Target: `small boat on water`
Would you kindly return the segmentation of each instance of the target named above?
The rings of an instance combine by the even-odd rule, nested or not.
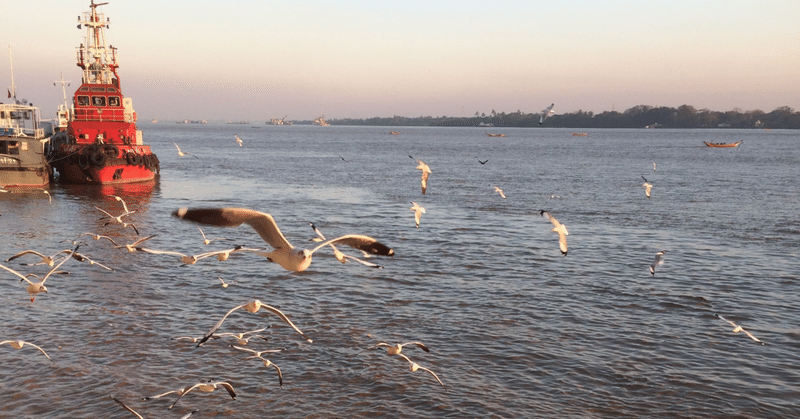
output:
[[[505,137],[506,135],[502,133],[490,133],[486,132],[486,135],[490,137]]]
[[[49,187],[50,178],[52,174],[52,169],[47,160],[46,154],[49,145],[52,128],[48,129],[48,125],[40,124],[40,112],[38,108],[27,104],[13,103],[15,104],[0,104],[0,187],[7,188],[32,188],[43,189]]]
[[[743,144],[743,140],[733,143],[718,143],[708,142],[704,141],[704,144],[709,147],[722,148],[734,148],[738,147],[742,142]]]
[[[572,136],[588,136],[588,133],[584,132],[579,132],[581,133],[575,132],[574,133],[573,131]]]
[[[92,1],[89,12],[84,12],[77,28],[86,27],[86,39],[77,49],[77,64],[82,70],[82,83],[74,93],[72,106],[67,109],[66,116],[67,124],[66,129],[56,132],[51,138],[49,160],[59,175],[59,181],[65,183],[100,184],[113,184],[150,181],[161,170],[158,158],[142,140],[142,132],[136,128],[137,116],[133,108],[131,99],[122,94],[117,49],[112,46],[105,46],[105,33],[109,20],[95,9],[108,3],[96,4]]]
[[[390,131],[389,134],[392,135],[399,135],[400,133],[396,131]]]

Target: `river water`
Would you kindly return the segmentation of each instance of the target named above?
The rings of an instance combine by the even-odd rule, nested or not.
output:
[[[106,233],[122,244],[134,241],[137,234],[116,224],[104,226],[96,206],[119,214],[122,205],[110,195],[123,196],[142,235],[158,234],[142,246],[193,254],[240,245],[266,246],[247,225],[235,228],[203,227],[207,236],[233,239],[204,245],[194,225],[170,216],[179,207],[244,207],[271,213],[290,243],[311,248],[312,220],[328,238],[350,233],[367,234],[395,249],[394,258],[371,258],[385,269],[338,263],[329,250],[319,250],[308,272],[291,273],[257,255],[242,252],[221,263],[212,257],[185,267],[174,256],[131,253],[88,238],[79,251],[116,271],[70,260],[61,267],[71,275],[52,275],[33,304],[16,277],[0,271],[0,339],[24,339],[47,350],[56,366],[31,347],[0,346],[0,417],[133,417],[110,399],[113,394],[146,417],[177,417],[198,409],[194,417],[480,417],[485,418],[800,417],[800,303],[798,289],[800,236],[798,131],[730,130],[589,130],[585,137],[560,129],[489,129],[507,136],[493,139],[477,128],[428,128],[196,125],[161,123],[140,126],[161,161],[161,177],[156,183],[110,187],[54,185],[51,204],[44,194],[5,193],[0,195],[0,259],[30,248],[52,255],[84,232]],[[231,308],[255,299],[281,309],[312,340],[309,344],[268,311],[232,313],[218,332],[242,332],[272,325],[264,333],[268,340],[250,340],[250,349],[286,349],[266,356],[282,370],[284,386],[279,387],[275,369],[228,346],[231,338],[212,340],[200,348],[172,337],[201,336]],[[145,402],[141,398],[209,380],[230,382],[238,394],[190,392],[170,411],[175,395]],[[407,346],[402,353],[438,374],[447,390],[423,369],[411,373],[408,362],[370,345],[422,341],[431,353]],[[552,225],[538,213],[543,208],[568,227],[569,254],[563,258]],[[420,173],[410,156],[424,161],[432,168],[426,196],[420,193]],[[26,256],[4,264],[25,273],[43,274],[47,267],[19,265],[38,258]],[[740,325],[767,344],[762,346],[715,316],[715,312]],[[745,140],[739,149],[707,149],[701,141],[731,142]],[[428,209],[415,229],[411,200]],[[647,268],[661,249],[667,252],[653,277]],[[642,175],[653,185],[651,200],[645,197]],[[173,141],[197,157],[177,155]],[[506,200],[493,191],[494,184],[505,190]],[[216,277],[232,283],[225,289]],[[234,133],[245,142],[238,148]]]

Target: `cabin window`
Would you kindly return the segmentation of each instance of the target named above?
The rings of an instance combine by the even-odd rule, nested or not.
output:
[[[19,141],[0,141],[0,154],[19,155]]]
[[[77,96],[77,105],[80,106],[89,106],[89,97],[87,96]]]
[[[93,96],[92,99],[92,105],[95,106],[105,106],[106,104],[106,98],[103,96]]]
[[[108,92],[117,92],[117,89],[113,87],[109,87],[107,88]]]
[[[115,107],[119,107],[120,105],[120,98],[116,96],[109,96],[108,98],[108,102],[109,106]]]
[[[87,87],[81,87],[80,90],[82,92],[88,92],[89,90],[89,88]]]
[[[91,90],[93,92],[104,92],[107,90],[103,87],[92,87]]]

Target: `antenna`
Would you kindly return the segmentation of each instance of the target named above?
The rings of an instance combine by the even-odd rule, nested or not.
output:
[[[11,45],[8,46],[9,52],[10,63],[11,77],[11,86],[9,92],[9,98],[13,98],[16,103],[16,94],[14,78],[13,65],[13,61],[12,50]]]

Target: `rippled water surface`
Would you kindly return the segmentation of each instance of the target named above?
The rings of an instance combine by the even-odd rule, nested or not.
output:
[[[488,138],[480,128],[401,128],[396,136],[384,128],[161,124],[140,127],[161,161],[162,175],[155,184],[102,187],[55,185],[50,204],[44,194],[5,193],[0,195],[0,259],[30,248],[52,255],[84,232],[106,233],[122,244],[136,240],[133,230],[103,224],[95,207],[122,212],[112,195],[123,196],[142,235],[158,234],[145,247],[194,254],[239,244],[257,248],[266,245],[249,227],[203,229],[208,236],[233,239],[204,245],[194,225],[170,216],[179,207],[243,206],[272,214],[291,243],[311,248],[311,220],[329,237],[350,233],[371,235],[396,250],[394,258],[372,258],[385,269],[340,264],[327,249],[317,252],[309,271],[293,274],[255,254],[235,254],[224,263],[211,258],[183,267],[176,257],[129,252],[87,238],[79,251],[116,270],[112,272],[72,260],[62,266],[70,275],[53,275],[33,304],[16,277],[0,271],[0,339],[24,339],[46,349],[56,366],[31,347],[0,346],[0,417],[133,417],[108,398],[114,394],[146,417],[177,417],[197,409],[196,417],[631,417],[800,417],[800,302],[798,296],[800,234],[799,139],[797,131],[727,130],[595,130],[580,138],[560,129],[505,129],[505,138]],[[250,349],[286,349],[266,356],[282,369],[284,386],[280,388],[275,370],[228,346],[235,340],[215,339],[199,348],[174,336],[201,336],[231,308],[255,299],[281,309],[314,342],[309,344],[271,313],[236,311],[218,332],[242,332],[273,325]],[[142,398],[210,379],[232,383],[238,395],[234,401],[223,391],[189,393],[170,411],[175,395],[143,402]],[[446,391],[425,371],[410,372],[406,360],[369,347],[377,342],[424,341],[431,353],[409,346],[402,352],[440,376]],[[569,254],[562,258],[552,226],[538,212],[545,209],[569,228]],[[420,172],[409,155],[426,162],[432,170],[426,196],[420,193]],[[38,258],[27,256],[4,264],[25,273],[45,274],[47,267],[19,265]],[[723,314],[768,344],[763,347],[713,315]],[[731,142],[745,140],[740,149],[709,149],[701,141]],[[647,268],[659,250],[668,251],[653,277]],[[428,209],[415,229],[411,200]],[[645,198],[642,176],[654,185],[651,199]],[[172,141],[199,158],[177,156]],[[493,191],[493,184],[504,188],[506,201]],[[244,140],[244,148],[236,146],[234,133]],[[217,276],[233,284],[223,289]]]

